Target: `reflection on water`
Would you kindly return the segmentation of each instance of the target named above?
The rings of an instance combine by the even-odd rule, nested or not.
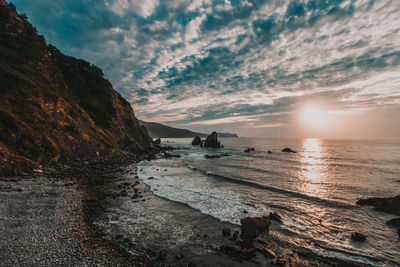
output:
[[[301,190],[308,195],[320,197],[324,196],[326,192],[325,191],[323,185],[326,179],[326,168],[324,160],[324,152],[321,144],[322,140],[315,138],[309,138],[303,140],[303,150],[300,154],[301,174],[300,172],[299,178],[303,180],[303,182],[301,186]]]

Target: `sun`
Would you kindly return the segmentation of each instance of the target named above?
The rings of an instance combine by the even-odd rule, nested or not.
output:
[[[321,129],[325,127],[329,124],[329,117],[328,110],[321,106],[316,104],[312,104],[312,105],[305,106],[300,112],[300,119],[302,123],[306,126],[310,128],[317,129]]]

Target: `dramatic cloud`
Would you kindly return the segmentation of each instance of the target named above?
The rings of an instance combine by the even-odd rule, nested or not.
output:
[[[316,101],[324,104],[334,111],[362,119],[360,112],[367,116],[374,112],[388,118],[395,118],[400,106],[400,1],[386,0],[242,0],[222,0],[218,1],[202,0],[141,1],[135,0],[35,0],[13,0],[19,12],[26,13],[30,20],[49,41],[67,54],[85,59],[101,67],[116,89],[133,104],[136,114],[143,120],[165,122],[171,125],[186,126],[198,130],[219,129],[254,135],[287,131],[287,127],[293,127],[293,119],[297,110],[307,102]]]

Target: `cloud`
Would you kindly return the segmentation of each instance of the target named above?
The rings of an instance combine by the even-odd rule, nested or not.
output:
[[[248,0],[244,1],[230,0],[213,1],[205,0],[180,1],[92,0],[84,1],[70,0],[38,1],[13,0],[19,12],[27,13],[30,20],[49,41],[67,54],[88,60],[102,68],[116,89],[133,104],[136,114],[143,119],[163,121],[178,125],[219,125],[222,121],[236,129],[244,125],[261,128],[260,125],[286,127],[290,121],[290,116],[302,102],[319,98],[341,110],[373,109],[400,104],[398,99],[400,55],[400,2],[387,0],[378,1],[364,0]],[[250,116],[256,117],[257,121],[238,121]],[[279,119],[267,115],[280,113]]]

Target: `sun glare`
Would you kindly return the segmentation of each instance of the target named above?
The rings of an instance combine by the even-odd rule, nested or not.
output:
[[[326,109],[321,106],[317,105],[310,105],[303,108],[300,113],[300,118],[303,124],[308,127],[315,129],[320,129],[326,127],[328,124],[328,118],[329,120],[328,112]]]

